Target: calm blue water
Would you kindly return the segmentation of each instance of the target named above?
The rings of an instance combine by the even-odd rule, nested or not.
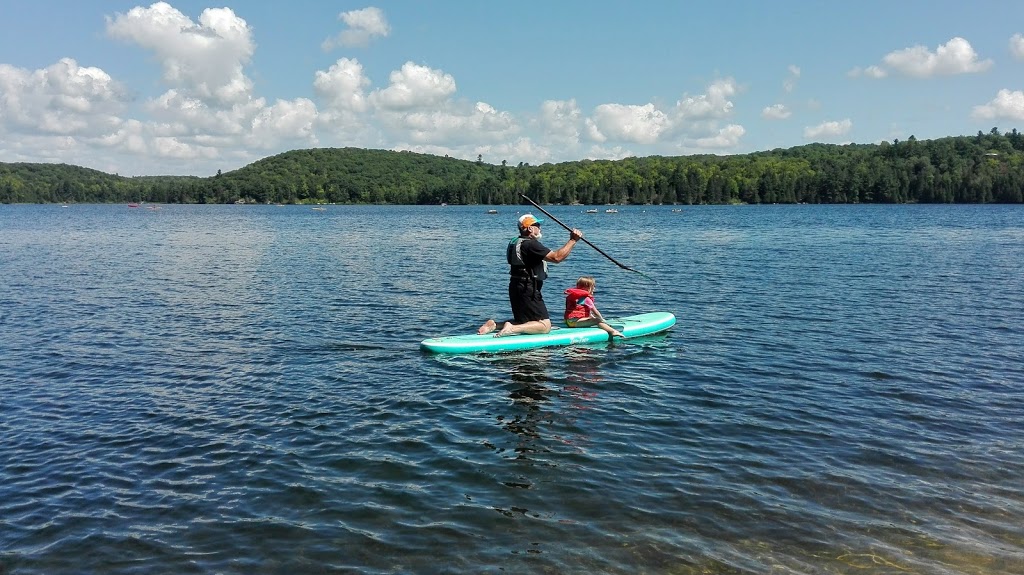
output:
[[[435,357],[418,351],[422,338],[472,331],[485,317],[506,317],[504,242],[514,234],[515,208],[428,207],[165,206],[158,210],[120,206],[0,206],[0,573],[972,573],[1024,573],[1024,208],[1017,206],[855,206],[623,207],[618,214],[584,214],[579,206],[549,209],[615,258],[658,281],[620,270],[584,244],[553,271],[545,291],[552,309],[579,274],[598,276],[598,306],[609,316],[655,310],[673,311],[680,321],[668,334],[621,343],[482,357]],[[545,243],[558,247],[568,234],[548,222]]]

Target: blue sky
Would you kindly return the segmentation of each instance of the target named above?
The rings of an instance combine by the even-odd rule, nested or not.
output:
[[[437,2],[402,0],[375,3],[296,0],[289,2],[83,2],[76,0],[0,0],[0,162],[64,162],[124,175],[184,174],[208,177],[290,149],[345,146],[414,151],[512,165],[649,155],[736,154],[816,142],[865,144],[914,136],[923,139],[1024,127],[1024,2],[923,0],[820,2],[787,0],[626,2],[601,1]]]

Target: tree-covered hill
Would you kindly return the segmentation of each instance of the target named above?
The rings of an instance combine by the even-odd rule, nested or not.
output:
[[[242,168],[207,178],[170,176],[128,178],[64,164],[0,163],[0,203],[36,202],[283,203],[503,204],[520,203],[520,192],[544,203],[622,204],[819,203],[1024,203],[1024,136],[1016,131],[1001,135],[995,127],[988,133],[920,141],[913,137],[892,143],[849,145],[816,144],[740,155],[625,158],[621,160],[589,160],[539,165],[496,165],[417,153],[350,148],[296,150],[265,158]]]
[[[113,203],[145,200],[155,186],[181,186],[200,178],[181,176],[164,176],[128,178],[87,168],[65,164],[19,163],[0,163],[0,203],[42,203],[65,202],[88,203]]]
[[[241,169],[215,176],[208,192],[216,197],[249,199],[260,203],[269,202],[385,203],[406,204],[451,202],[456,203],[481,203],[480,198],[452,194],[472,183],[475,191],[479,190],[481,181],[496,187],[493,177],[494,166],[446,157],[415,153],[351,148],[336,149],[323,148],[292,151],[263,159]]]

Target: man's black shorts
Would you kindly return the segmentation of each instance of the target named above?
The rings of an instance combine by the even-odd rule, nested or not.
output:
[[[517,278],[513,277],[510,281],[509,288],[509,298],[515,323],[519,324],[531,321],[537,321],[551,318],[550,317],[541,293],[542,282],[527,278]]]

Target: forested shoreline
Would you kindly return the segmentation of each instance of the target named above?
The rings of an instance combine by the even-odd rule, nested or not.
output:
[[[584,204],[871,203],[1024,203],[1024,136],[1015,129],[1004,135],[995,127],[989,133],[933,139],[845,145],[817,144],[739,155],[655,156],[617,160],[587,160],[539,165],[477,162],[417,153],[352,148],[296,150],[265,158],[242,168],[208,177],[178,176],[125,177],[67,164],[0,163],[0,203],[242,203],[517,204],[521,192],[542,203]]]

